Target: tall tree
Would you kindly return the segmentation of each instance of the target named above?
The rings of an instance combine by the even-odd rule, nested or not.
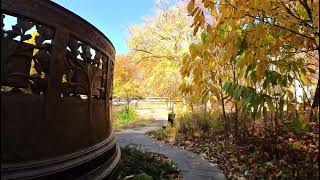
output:
[[[162,5],[158,7],[155,15],[143,18],[143,24],[129,26],[128,46],[132,51],[133,58],[144,70],[145,78],[148,74],[148,78],[145,79],[147,87],[153,91],[150,94],[168,97],[171,102],[172,101],[178,98],[180,93],[178,88],[181,81],[179,70],[182,64],[182,57],[184,53],[188,52],[188,45],[195,37],[192,36],[192,32],[189,27],[191,24],[191,20],[185,11],[186,6],[186,2],[180,2],[171,6]]]
[[[117,56],[116,59],[115,67],[114,72],[114,84],[113,89],[114,87],[113,93],[115,97],[125,99],[127,103],[127,109],[129,109],[129,105],[132,100],[135,99],[139,98],[143,95],[142,94],[140,90],[140,83],[139,70],[135,63],[131,62],[128,56]]]
[[[305,86],[313,82],[311,77],[315,73],[319,73],[319,1],[309,1],[305,0],[289,1],[281,1],[269,0],[262,3],[252,0],[239,1],[227,0],[203,0],[202,2],[191,0],[188,5],[187,9],[189,13],[194,19],[194,36],[201,29],[204,41],[190,45],[190,58],[185,62],[203,62],[196,59],[200,59],[211,62],[207,64],[218,64],[221,66],[231,65],[234,73],[234,78],[225,83],[224,90],[232,97],[236,100],[235,105],[240,103],[244,109],[262,112],[280,110],[274,107],[282,107],[283,100],[287,99],[286,104],[288,108],[293,107],[297,108],[297,98],[293,94],[292,87],[296,87],[297,82],[303,88],[303,92],[306,96]],[[311,59],[315,60],[315,66],[309,66],[307,62]],[[316,89],[316,94],[314,96],[314,103],[319,95]],[[206,72],[206,69],[200,69],[200,73]],[[317,78],[317,84],[319,84],[319,78]],[[202,81],[206,83],[209,81]]]

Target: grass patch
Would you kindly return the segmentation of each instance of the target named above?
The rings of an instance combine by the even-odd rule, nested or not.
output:
[[[130,122],[126,125],[124,125],[118,126],[114,125],[114,130],[117,131],[133,128],[138,127],[142,127],[146,126],[154,121],[155,120],[149,119],[135,119],[134,121]]]

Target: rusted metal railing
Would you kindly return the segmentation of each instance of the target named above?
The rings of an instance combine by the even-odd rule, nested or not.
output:
[[[118,164],[120,155],[119,149],[116,145],[112,129],[110,114],[112,95],[112,86],[115,51],[111,42],[100,31],[77,15],[50,1],[34,0],[3,0],[1,4],[2,30],[1,39],[1,157],[1,177],[5,179],[72,179],[81,178],[98,179],[104,177],[111,177]]]

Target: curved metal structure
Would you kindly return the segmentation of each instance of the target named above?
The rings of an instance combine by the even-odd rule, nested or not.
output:
[[[111,110],[113,70],[115,54],[115,50],[111,42],[102,33],[89,23],[80,17],[60,6],[50,1],[36,0],[1,0],[2,29],[1,40],[1,179],[111,179],[116,173],[120,157],[120,151],[117,145],[113,134],[110,115]]]

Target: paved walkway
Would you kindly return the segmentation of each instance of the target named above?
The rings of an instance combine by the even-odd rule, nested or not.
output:
[[[159,120],[146,127],[140,127],[129,129],[116,133],[117,137],[117,141],[120,146],[123,147],[127,145],[133,146],[144,151],[152,152],[162,154],[166,156],[175,162],[185,180],[224,180],[226,179],[223,173],[218,168],[216,164],[213,164],[194,153],[184,150],[172,145],[165,144],[159,141],[152,139],[145,135],[146,132],[155,129],[160,128],[167,121]]]

